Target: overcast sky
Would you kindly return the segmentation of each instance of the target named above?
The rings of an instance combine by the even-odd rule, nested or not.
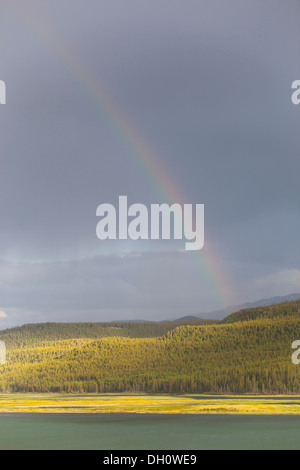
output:
[[[299,195],[300,155],[300,107],[291,103],[291,83],[300,77],[300,4],[298,0],[189,0],[184,2],[176,0],[65,0],[61,2],[46,0],[2,0],[0,7],[0,78],[7,84],[7,104],[0,108],[0,328],[29,322],[48,321],[92,321],[134,319],[157,320],[207,312],[248,301],[300,291],[300,199]],[[164,203],[163,194],[174,202],[205,203],[205,248],[197,254],[184,252],[184,243],[171,241],[100,241],[96,236],[96,208],[101,203],[117,203],[119,195],[127,195],[130,203]],[[160,174],[163,169],[176,191],[172,195]],[[143,162],[162,170],[155,175],[146,169]],[[175,201],[176,194],[184,199]]]

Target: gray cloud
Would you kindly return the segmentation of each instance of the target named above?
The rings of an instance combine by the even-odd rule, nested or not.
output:
[[[7,314],[7,318],[1,317],[1,324],[14,325],[22,323],[23,319],[46,321],[87,321],[139,319],[154,320],[176,318],[183,314],[199,314],[222,307],[222,286],[207,271],[201,262],[201,258],[195,259],[190,254],[181,252],[167,253],[133,253],[126,255],[111,255],[66,262],[38,263],[31,264],[2,262],[0,272],[0,295],[3,309]],[[300,273],[299,269],[274,269],[262,264],[248,263],[247,267],[229,262],[227,276],[230,272],[234,287],[238,281],[240,300],[245,296],[253,301],[257,296],[283,294],[286,289],[297,290]]]

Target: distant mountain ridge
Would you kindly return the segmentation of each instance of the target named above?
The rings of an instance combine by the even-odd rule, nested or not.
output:
[[[254,320],[267,319],[277,319],[279,318],[284,319],[288,317],[291,317],[299,319],[300,315],[300,299],[293,301],[286,301],[282,303],[274,304],[267,306],[263,306],[243,309],[228,316],[223,320],[220,322],[224,324],[229,324],[248,321]]]
[[[194,315],[192,316],[195,320],[199,318],[204,319],[224,320],[225,318],[233,313],[246,309],[273,305],[283,303],[289,301],[294,301],[300,299],[300,293],[294,293],[284,296],[277,296],[270,298],[265,299],[261,299],[256,301],[230,307],[222,310],[205,313],[198,315]],[[176,320],[179,321],[186,318],[185,316],[181,318]],[[187,318],[192,318],[190,316]]]

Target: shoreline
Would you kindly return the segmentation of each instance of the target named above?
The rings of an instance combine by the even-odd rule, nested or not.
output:
[[[267,415],[271,416],[282,415],[291,415],[300,416],[300,397],[289,395],[265,396],[238,396],[186,395],[97,395],[37,394],[0,394],[0,415],[21,413],[26,414],[57,414],[64,415],[76,414],[81,415],[85,414],[106,415],[111,414],[160,415]]]

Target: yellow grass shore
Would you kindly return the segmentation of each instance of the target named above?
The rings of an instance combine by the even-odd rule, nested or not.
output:
[[[286,396],[271,396],[267,397],[251,396],[206,396],[186,395],[182,396],[162,395],[155,396],[145,395],[72,395],[50,394],[2,394],[0,398],[0,413],[126,413],[149,414],[219,414],[242,415],[300,415],[300,397]]]

